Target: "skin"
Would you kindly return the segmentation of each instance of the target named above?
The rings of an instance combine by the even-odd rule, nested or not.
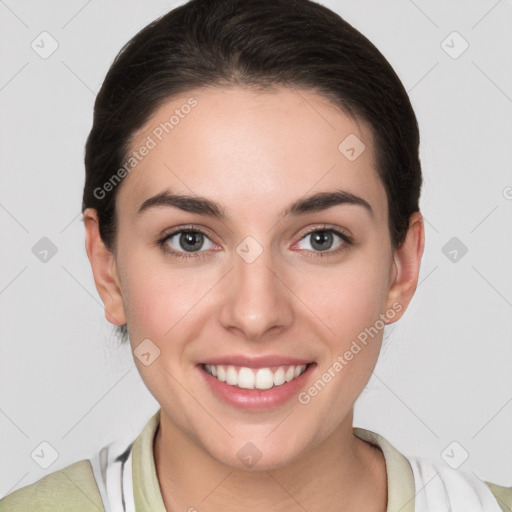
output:
[[[386,511],[387,487],[385,460],[380,450],[352,435],[353,405],[367,383],[376,364],[382,341],[382,330],[305,406],[294,397],[281,406],[261,411],[245,411],[220,401],[198,376],[198,363],[211,357],[232,354],[296,356],[317,363],[303,389],[310,387],[349,347],[358,334],[399,303],[401,308],[387,324],[400,319],[415,292],[424,245],[423,219],[419,212],[412,214],[405,244],[394,250],[389,237],[386,192],[377,174],[370,128],[362,121],[353,120],[316,92],[280,87],[266,94],[238,86],[190,91],[163,104],[133,139],[132,148],[138,149],[155,127],[193,96],[198,105],[173,128],[121,183],[115,206],[119,222],[116,249],[110,253],[99,236],[96,211],[85,210],[86,246],[98,291],[104,303],[107,320],[117,325],[127,322],[133,350],[147,337],[160,349],[160,356],[147,366],[134,358],[142,378],[162,408],[160,426],[154,442],[155,463],[165,505],[168,510],[264,510],[349,510]],[[137,210],[146,199],[164,191],[210,198],[222,205],[228,215],[224,221],[166,206],[150,209],[138,216]],[[342,189],[358,195],[371,205],[373,215],[360,205],[342,204],[320,211],[282,218],[278,215],[293,202],[306,195]],[[173,228],[191,224],[203,228],[208,233],[199,257],[181,260],[164,252],[156,242]],[[336,253],[343,241],[335,236],[328,251],[315,250],[308,232],[325,224],[351,234],[353,243]],[[355,134],[367,147],[355,161],[349,161],[337,148],[348,134]],[[247,236],[252,236],[263,248],[260,257],[248,264],[235,250]],[[263,455],[256,465],[247,469],[236,455],[249,440]],[[179,243],[179,235],[166,245],[190,255]]]

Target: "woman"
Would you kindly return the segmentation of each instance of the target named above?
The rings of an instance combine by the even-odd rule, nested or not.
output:
[[[424,226],[418,203],[422,183],[417,122],[405,90],[387,61],[367,39],[333,12],[309,0],[193,0],[148,25],[123,48],[110,69],[95,103],[94,123],[86,145],[83,208],[87,253],[107,317],[130,344],[142,379],[161,407],[130,446],[110,444],[91,460],[80,461],[15,492],[0,502],[0,510],[249,510],[484,511],[510,510],[512,490],[419,458],[404,456],[379,434],[353,427],[353,405],[369,380],[378,358],[384,326],[399,320],[415,293],[424,245]]]

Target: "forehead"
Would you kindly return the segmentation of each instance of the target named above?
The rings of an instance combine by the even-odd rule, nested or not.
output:
[[[386,215],[385,191],[376,171],[371,128],[363,121],[351,118],[325,98],[309,90],[296,90],[282,87],[265,93],[242,87],[197,89],[172,98],[160,106],[133,138],[129,154],[130,164],[126,166],[129,171],[118,193],[119,208],[128,208],[132,214],[146,198],[169,189],[176,193],[209,197],[226,206],[229,215],[230,208],[248,212],[254,208],[261,215],[261,204],[267,205],[269,211],[310,192],[340,189],[360,195],[370,203],[378,215]]]

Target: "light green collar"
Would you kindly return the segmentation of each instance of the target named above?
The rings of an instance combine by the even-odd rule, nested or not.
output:
[[[415,489],[413,472],[407,459],[383,437],[376,433],[362,428],[354,427],[353,432],[355,436],[363,440],[379,447],[383,453],[385,459],[388,484],[388,502],[386,512],[414,512],[414,503]]]
[[[156,472],[153,450],[153,443],[155,435],[159,425],[161,408],[149,420],[137,438],[133,446],[132,459],[133,485],[134,499],[136,512],[143,512],[151,510],[153,512],[167,512],[162,497]]]
[[[132,456],[134,500],[137,512],[150,510],[154,512],[166,512],[156,472],[153,450],[153,443],[159,424],[161,408],[149,420],[136,440],[134,444]],[[388,503],[386,512],[414,512],[414,481],[413,474],[407,459],[386,440],[380,435],[365,429],[354,427],[353,432],[355,436],[380,448],[385,458],[388,483]]]

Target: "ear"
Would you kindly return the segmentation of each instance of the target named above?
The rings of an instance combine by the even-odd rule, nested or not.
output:
[[[111,323],[117,325],[122,325],[126,323],[126,318],[123,304],[119,278],[118,277],[116,263],[114,254],[106,247],[100,236],[99,229],[99,223],[97,213],[95,209],[89,208],[83,212],[83,217],[86,233],[86,250],[92,269],[95,282],[96,288],[104,304],[105,310],[105,317]]]
[[[393,268],[387,300],[387,309],[393,308],[397,313],[388,323],[396,322],[403,314],[412,299],[417,287],[421,260],[424,249],[425,238],[423,217],[419,211],[413,213],[410,217],[409,222],[409,226],[406,238],[401,246],[394,251],[393,262]],[[399,303],[400,308],[396,307]],[[395,303],[395,307],[391,306]]]

